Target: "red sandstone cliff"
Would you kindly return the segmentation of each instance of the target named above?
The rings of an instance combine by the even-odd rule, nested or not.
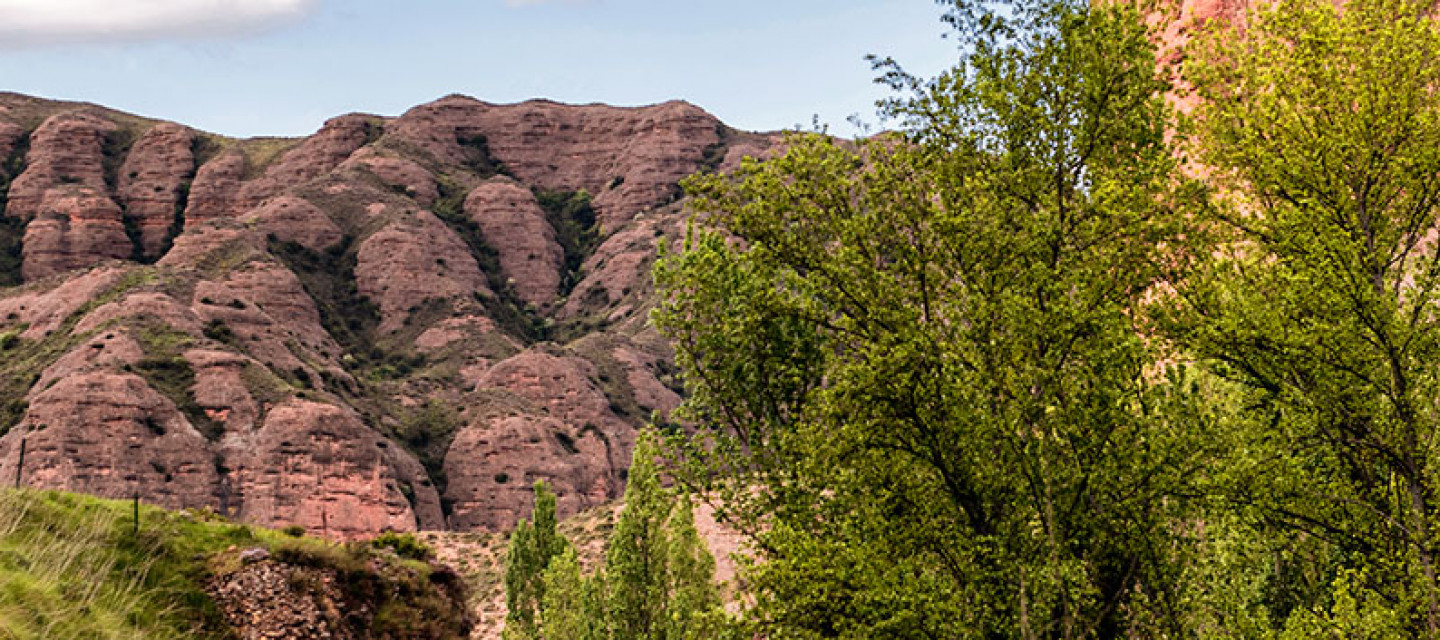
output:
[[[391,529],[505,529],[525,513],[533,480],[544,478],[557,490],[564,515],[620,496],[636,427],[680,401],[667,375],[669,351],[644,321],[651,294],[648,271],[658,243],[683,231],[678,180],[766,150],[772,139],[731,130],[696,106],[675,102],[640,108],[564,105],[542,101],[500,106],[453,95],[392,118],[353,114],[332,119],[309,138],[234,140],[96,107],[0,93],[0,235],[0,246],[19,246],[15,269],[1,274],[0,333],[0,479],[111,496],[136,494],[169,507],[211,507],[250,522],[351,536]]]

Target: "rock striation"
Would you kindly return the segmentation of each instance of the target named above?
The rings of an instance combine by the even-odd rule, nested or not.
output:
[[[531,102],[501,106],[452,95],[393,118],[356,114],[332,118],[309,138],[235,140],[97,107],[0,93],[0,187],[5,193],[0,245],[19,248],[0,285],[0,476],[30,485],[144,499],[171,508],[203,507],[266,526],[295,526],[343,540],[390,530],[504,530],[528,514],[531,482],[545,478],[556,490],[565,515],[620,497],[637,428],[679,404],[668,349],[643,320],[653,297],[647,276],[658,242],[684,233],[678,181],[689,173],[738,165],[740,156],[768,154],[773,138],[733,131],[696,106],[675,102],[637,108]],[[555,209],[557,202],[581,202],[587,193],[597,217]]]

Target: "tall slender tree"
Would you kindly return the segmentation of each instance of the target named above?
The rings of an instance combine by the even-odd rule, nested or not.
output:
[[[565,552],[572,545],[557,531],[556,498],[542,479],[534,484],[533,523],[522,519],[513,532],[507,548],[505,578],[507,612],[505,633],[507,638],[522,639],[537,638],[539,627],[538,611],[545,597],[545,573],[552,560]]]

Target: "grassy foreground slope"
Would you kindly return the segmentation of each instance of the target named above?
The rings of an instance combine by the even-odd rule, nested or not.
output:
[[[454,616],[430,564],[362,543],[341,545],[315,539],[294,537],[270,529],[234,524],[208,512],[171,511],[140,504],[138,532],[131,503],[53,491],[0,490],[0,640],[39,638],[147,639],[236,637],[217,604],[206,591],[207,584],[259,567],[241,563],[240,551],[259,547],[269,550],[272,564],[292,577],[286,598],[341,605],[341,610],[369,612],[355,621],[361,637],[454,637],[448,626],[469,629]],[[314,624],[338,624],[335,620],[318,621]]]
[[[224,523],[194,512],[171,512],[141,504],[138,535],[135,529],[131,503],[52,491],[0,490],[0,638],[228,638],[217,608],[203,590],[209,558],[233,545],[270,547],[280,542],[284,534],[264,529]]]

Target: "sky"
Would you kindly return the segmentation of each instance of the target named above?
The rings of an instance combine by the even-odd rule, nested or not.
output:
[[[563,102],[642,105],[678,98],[697,104],[736,128],[761,131],[807,127],[817,118],[840,136],[858,133],[846,120],[853,114],[875,125],[874,102],[888,95],[863,57],[871,53],[893,57],[914,74],[932,76],[958,60],[957,46],[939,19],[941,8],[929,0],[0,0],[0,90],[98,104],[230,136],[307,135],[332,116],[355,111],[395,116],[411,107],[456,92],[499,104],[543,97]]]

